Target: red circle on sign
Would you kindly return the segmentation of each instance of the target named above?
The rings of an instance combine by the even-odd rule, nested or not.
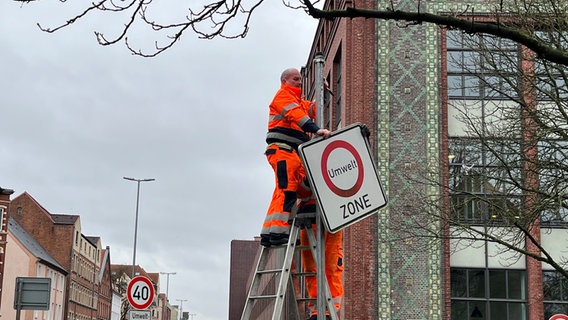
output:
[[[153,286],[152,282],[147,278],[143,276],[135,276],[129,283],[127,290],[127,296],[130,303],[134,308],[139,309],[145,309],[150,306],[153,301],[154,297],[154,293]]]
[[[568,315],[560,314],[556,314],[552,316],[548,319],[551,320],[568,320]]]
[[[324,150],[322,156],[321,165],[322,171],[322,175],[325,182],[332,192],[342,197],[348,197],[352,196],[357,193],[360,189],[362,185],[364,178],[363,164],[360,156],[356,149],[350,144],[345,141],[341,140],[337,140],[328,144]],[[336,186],[333,182],[329,176],[327,172],[328,168],[327,165],[328,159],[332,151],[338,148],[342,148],[345,149],[351,153],[355,159],[359,170],[357,179],[355,183],[351,188],[347,189],[342,189]]]

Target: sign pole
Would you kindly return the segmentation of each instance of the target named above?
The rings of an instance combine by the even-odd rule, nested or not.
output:
[[[317,241],[316,250],[318,257],[316,258],[317,278],[317,285],[318,289],[317,300],[318,320],[325,320],[325,305],[324,284],[326,280],[325,270],[324,266],[325,262],[324,238],[324,228],[322,227],[321,212],[319,205],[316,205],[316,237]],[[324,66],[324,57],[323,53],[319,52],[314,56],[315,72],[316,104],[317,108],[317,117],[316,122],[320,128],[323,128],[324,110],[324,74],[323,70]],[[329,310],[330,313],[336,310]]]
[[[21,305],[22,297],[22,292],[23,282],[17,282],[16,287],[17,285],[16,294],[17,305],[16,310],[16,320],[20,320]]]

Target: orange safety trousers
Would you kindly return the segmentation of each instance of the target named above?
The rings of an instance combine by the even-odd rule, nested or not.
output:
[[[283,144],[275,143],[268,146],[265,154],[269,163],[273,169],[275,174],[275,187],[269,207],[262,227],[261,234],[267,235],[271,233],[284,234],[289,234],[290,230],[290,216],[292,209],[296,206],[298,189],[302,181],[306,176],[304,168],[300,159],[296,151],[290,146]]]
[[[343,263],[343,250],[342,246],[343,238],[343,230],[336,233],[330,233],[324,230],[325,266],[326,278],[330,288],[330,292],[335,306],[336,312],[340,310],[344,292],[342,277],[344,268]],[[305,272],[312,272],[316,273],[317,269],[310,250],[302,250],[302,261]],[[306,286],[309,298],[317,299],[317,281],[316,276],[306,276]],[[316,225],[314,224],[311,229],[302,229],[300,233],[301,246],[309,245],[307,232],[314,232],[316,235]],[[317,314],[317,305],[309,301],[308,306],[311,315]]]

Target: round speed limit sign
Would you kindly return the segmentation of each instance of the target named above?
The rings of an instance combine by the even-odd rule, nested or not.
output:
[[[135,276],[129,283],[127,291],[127,296],[131,306],[137,309],[145,309],[150,306],[154,298],[154,292],[152,282],[147,278],[143,276]]]

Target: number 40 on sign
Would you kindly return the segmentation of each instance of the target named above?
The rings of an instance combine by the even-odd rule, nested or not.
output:
[[[154,292],[152,283],[147,277],[141,276],[135,276],[129,283],[127,291],[127,296],[130,303],[133,308],[141,310],[148,308],[151,304],[154,298]]]

